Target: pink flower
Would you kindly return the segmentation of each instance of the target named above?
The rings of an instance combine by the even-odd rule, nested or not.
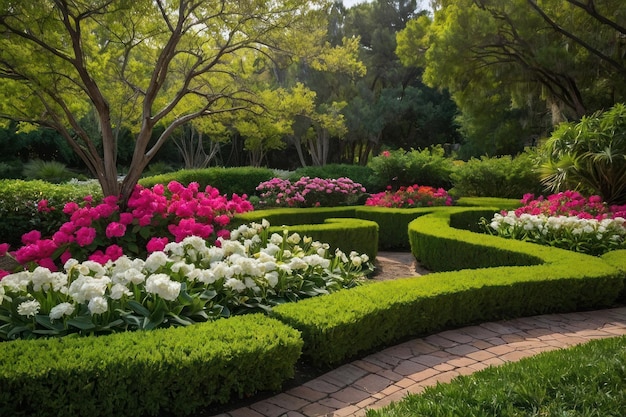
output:
[[[79,246],[83,247],[92,244],[96,237],[96,229],[91,227],[82,227],[76,231],[76,241]]]
[[[230,219],[229,216],[225,215],[216,216],[214,219],[214,222],[223,227],[229,224],[230,223]]]
[[[387,158],[391,156],[390,152],[388,151],[383,151],[382,154],[382,156]]]
[[[21,239],[23,244],[27,245],[32,244],[34,244],[41,239],[41,234],[38,230],[33,230],[24,234],[23,234]]]
[[[156,237],[152,237],[148,243],[146,248],[148,252],[149,253],[150,253],[158,251],[163,251],[165,247],[169,242],[168,238],[164,237],[162,238]]]
[[[123,224],[118,222],[112,222],[107,225],[105,233],[106,233],[107,238],[112,239],[110,238],[117,237],[123,237],[126,231],[126,225]]]
[[[125,225],[127,225],[131,224],[134,219],[134,215],[133,217],[132,213],[124,212],[126,213],[120,213],[120,220],[119,222]]]
[[[48,200],[43,200],[39,201],[37,206],[38,212],[49,212],[53,210],[54,210],[54,208],[47,205],[49,204]]]
[[[5,270],[1,270],[0,268],[0,280],[1,282],[2,278],[10,274],[11,273]]]
[[[0,244],[0,257],[4,257],[7,253],[9,249],[10,245],[7,243],[2,243],[4,244]]]
[[[80,208],[79,207],[77,203],[73,202],[70,202],[66,203],[63,209],[63,212],[66,214],[70,215]]]

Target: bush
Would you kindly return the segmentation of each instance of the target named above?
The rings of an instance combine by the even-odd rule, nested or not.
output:
[[[211,168],[191,170],[182,170],[171,173],[147,177],[140,180],[139,184],[149,188],[157,184],[166,184],[172,181],[177,181],[184,185],[196,182],[203,188],[209,185],[217,189],[222,193],[227,195],[234,194],[250,196],[256,194],[256,188],[260,183],[274,178],[274,174],[272,170],[263,168],[243,167],[236,167],[232,168]]]
[[[453,187],[449,192],[455,197],[488,197],[515,198],[528,193],[541,194],[543,189],[538,175],[535,171],[535,159],[528,153],[524,153],[516,157],[507,156],[497,157],[488,157],[484,156],[479,159],[472,158],[467,162],[459,165],[451,175]]]
[[[74,177],[75,175],[67,169],[65,164],[55,161],[31,160],[24,165],[23,172],[24,177],[29,180],[41,180],[58,184],[68,181]]]
[[[14,250],[22,244],[21,239],[22,235],[32,230],[38,230],[45,235],[51,235],[67,220],[61,208],[66,202],[80,202],[88,195],[92,195],[95,201],[101,199],[101,188],[97,183],[77,184],[64,184],[56,185],[42,181],[0,180],[0,242],[9,243]]]
[[[626,204],[626,104],[618,104],[604,113],[598,112],[588,117],[583,117],[579,123],[562,123],[542,147],[541,151],[548,160],[541,167],[542,179],[549,189],[554,192],[575,189],[588,194],[599,194],[608,204]]]
[[[349,178],[355,182],[360,184],[370,192],[377,191],[379,181],[372,182],[374,173],[371,167],[366,166],[343,164],[327,164],[329,165],[301,167],[297,169],[289,175],[288,179],[294,182],[303,177],[330,179],[336,179],[344,177]]]
[[[385,151],[380,155],[371,159],[368,165],[374,172],[374,178],[370,181],[376,185],[378,190],[384,190],[388,186],[397,189],[402,186],[410,186],[414,184],[421,184],[439,188],[449,189],[452,185],[450,176],[454,169],[453,159],[445,157],[445,150],[440,146],[436,146],[429,149],[405,151],[402,149],[394,151]]]
[[[293,183],[286,179],[275,178],[258,185],[257,190],[260,194],[259,206],[263,207],[329,207],[355,204],[367,190],[362,185],[354,182],[350,178],[327,179],[303,177]]]
[[[372,195],[365,202],[365,206],[373,206],[395,208],[408,208],[452,205],[452,199],[445,190],[441,188],[437,189],[427,186],[420,186],[416,184],[408,187],[403,186],[394,192],[389,190],[384,192]]]

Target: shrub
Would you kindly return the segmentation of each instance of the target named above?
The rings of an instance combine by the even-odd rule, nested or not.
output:
[[[527,152],[513,158],[511,156],[489,157],[484,156],[479,159],[473,158],[457,167],[451,175],[453,187],[450,191],[453,196],[516,198],[527,193],[541,194],[543,188],[538,175],[535,171],[534,157]]]
[[[441,188],[437,189],[427,186],[420,186],[416,184],[408,187],[401,187],[395,192],[388,190],[384,192],[372,195],[368,198],[365,204],[367,206],[373,206],[393,208],[407,208],[452,205],[452,199],[445,190]]]
[[[551,191],[555,192],[570,189],[575,189],[590,194],[599,194],[608,204],[626,204],[626,104],[618,104],[604,113],[598,112],[588,117],[584,117],[577,123],[563,123],[556,129],[542,147],[542,151],[548,160],[541,167],[542,179]]]
[[[23,172],[24,177],[29,180],[43,180],[52,183],[62,183],[68,181],[75,176],[68,170],[65,164],[55,161],[31,160],[24,165]]]
[[[350,178],[327,179],[303,177],[293,183],[286,179],[276,178],[258,185],[257,190],[260,194],[259,206],[272,207],[329,207],[345,205],[351,205],[357,202],[366,190],[361,184],[353,182]]]
[[[330,179],[336,179],[344,177],[349,178],[355,182],[361,184],[369,191],[377,190],[379,181],[372,182],[374,173],[371,167],[366,166],[343,164],[329,164],[321,166],[311,166],[298,168],[288,177],[293,183],[303,177]]]
[[[626,248],[626,220],[621,216],[626,216],[626,206],[614,206],[610,207],[597,196],[585,198],[577,192],[568,191],[549,196],[546,200],[542,197],[533,201],[533,195],[525,195],[522,201],[525,205],[513,211],[496,213],[488,224],[483,218],[484,231],[501,237],[527,241],[593,255],[600,255],[612,250]]]
[[[382,191],[387,185],[391,185],[393,189],[414,184],[428,184],[434,187],[447,189],[451,187],[450,175],[454,170],[454,164],[451,158],[445,157],[445,150],[440,146],[436,146],[429,149],[404,151],[403,149],[392,151],[385,151],[380,155],[371,159],[368,165],[374,172],[374,182]]]
[[[74,202],[67,203],[62,210],[66,221],[49,237],[43,239],[40,231],[34,230],[22,236],[23,246],[14,252],[15,259],[25,267],[32,263],[56,270],[71,257],[82,261],[88,259],[103,264],[110,260],[115,260],[123,255],[145,257],[146,253],[162,248],[170,241],[180,241],[185,237],[193,235],[208,239],[229,235],[225,227],[234,213],[251,210],[252,206],[246,199],[235,195],[229,200],[216,189],[209,186],[201,193],[197,183],[192,183],[187,187],[172,181],[166,188],[162,185],[157,185],[150,189],[137,185],[127,204],[127,211],[121,211],[116,197],[108,196],[99,205],[88,195],[80,205]],[[60,211],[46,203],[45,210]]]
[[[158,184],[166,184],[172,181],[176,181],[185,185],[195,182],[199,184],[200,188],[204,188],[209,185],[223,193],[229,195],[234,194],[250,196],[254,194],[259,183],[272,179],[275,176],[272,170],[264,168],[242,167],[234,167],[232,168],[212,168],[188,170],[181,170],[171,173],[153,176],[144,178],[139,181],[140,184],[148,188]]]
[[[76,183],[60,184],[53,184],[38,180],[33,181],[11,180],[0,180],[0,236],[2,240],[15,248],[21,244],[21,236],[34,229],[41,231],[43,235],[52,235],[66,220],[66,216],[58,207],[68,202],[81,202],[86,195],[93,195],[95,202],[101,198],[101,187],[96,183],[80,184]]]

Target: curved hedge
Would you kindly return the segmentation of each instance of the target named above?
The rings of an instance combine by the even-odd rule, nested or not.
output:
[[[429,274],[425,276],[376,283],[322,297],[304,300],[296,304],[282,305],[274,309],[274,316],[301,331],[305,343],[303,352],[309,360],[320,366],[332,365],[384,345],[447,328],[495,319],[609,306],[617,300],[623,287],[624,273],[599,258],[554,248],[455,229],[450,226],[451,217],[473,211],[477,214],[484,212],[485,208],[441,208],[411,221],[408,231],[413,254],[428,267],[437,270],[461,269],[470,264],[473,269]]]
[[[304,234],[329,233],[345,239],[367,240],[365,254],[377,247],[374,230],[378,227],[378,241],[409,246],[417,259],[435,272],[425,276],[371,283],[352,289],[276,307],[271,318],[254,315],[237,317],[189,327],[95,337],[10,342],[0,343],[0,415],[78,415],[101,416],[116,415],[122,410],[138,415],[165,412],[184,416],[203,406],[262,390],[276,389],[292,374],[301,350],[305,359],[318,366],[326,367],[406,338],[424,335],[447,328],[503,318],[610,306],[622,296],[626,271],[626,251],[614,251],[599,258],[548,247],[469,232],[480,216],[488,216],[499,209],[515,207],[511,200],[489,200],[497,208],[477,207],[422,208],[409,210],[356,207],[321,209],[278,209],[247,213],[238,218],[241,222],[258,221],[265,217],[276,226],[286,224],[290,230]],[[468,205],[480,204],[481,199],[473,199]]]

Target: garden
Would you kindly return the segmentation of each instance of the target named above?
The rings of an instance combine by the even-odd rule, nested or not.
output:
[[[505,160],[484,158],[459,165],[436,149],[417,151],[394,150],[380,153],[356,181],[341,173],[352,170],[351,166],[332,166],[333,175],[310,177],[304,171],[278,176],[273,170],[255,168],[188,170],[142,179],[124,205],[116,197],[103,197],[91,183],[52,184],[14,180],[0,180],[2,208],[13,221],[1,224],[9,241],[1,243],[0,336],[3,414],[16,415],[113,415],[122,407],[139,415],[187,415],[260,392],[276,390],[293,376],[298,362],[323,370],[406,338],[487,320],[612,306],[623,302],[626,267],[626,207],[618,198],[608,202],[599,194],[582,194],[590,190],[535,193],[540,186],[539,175],[532,184],[524,180],[535,172],[526,154]],[[370,279],[378,250],[407,250],[432,273],[418,278],[377,282]],[[224,192],[209,184],[217,176],[241,194]],[[511,176],[510,170],[517,165],[528,174]],[[512,190],[523,195],[521,199],[509,198]],[[35,395],[42,400],[37,407],[30,401]],[[449,188],[427,186],[423,181]]]

